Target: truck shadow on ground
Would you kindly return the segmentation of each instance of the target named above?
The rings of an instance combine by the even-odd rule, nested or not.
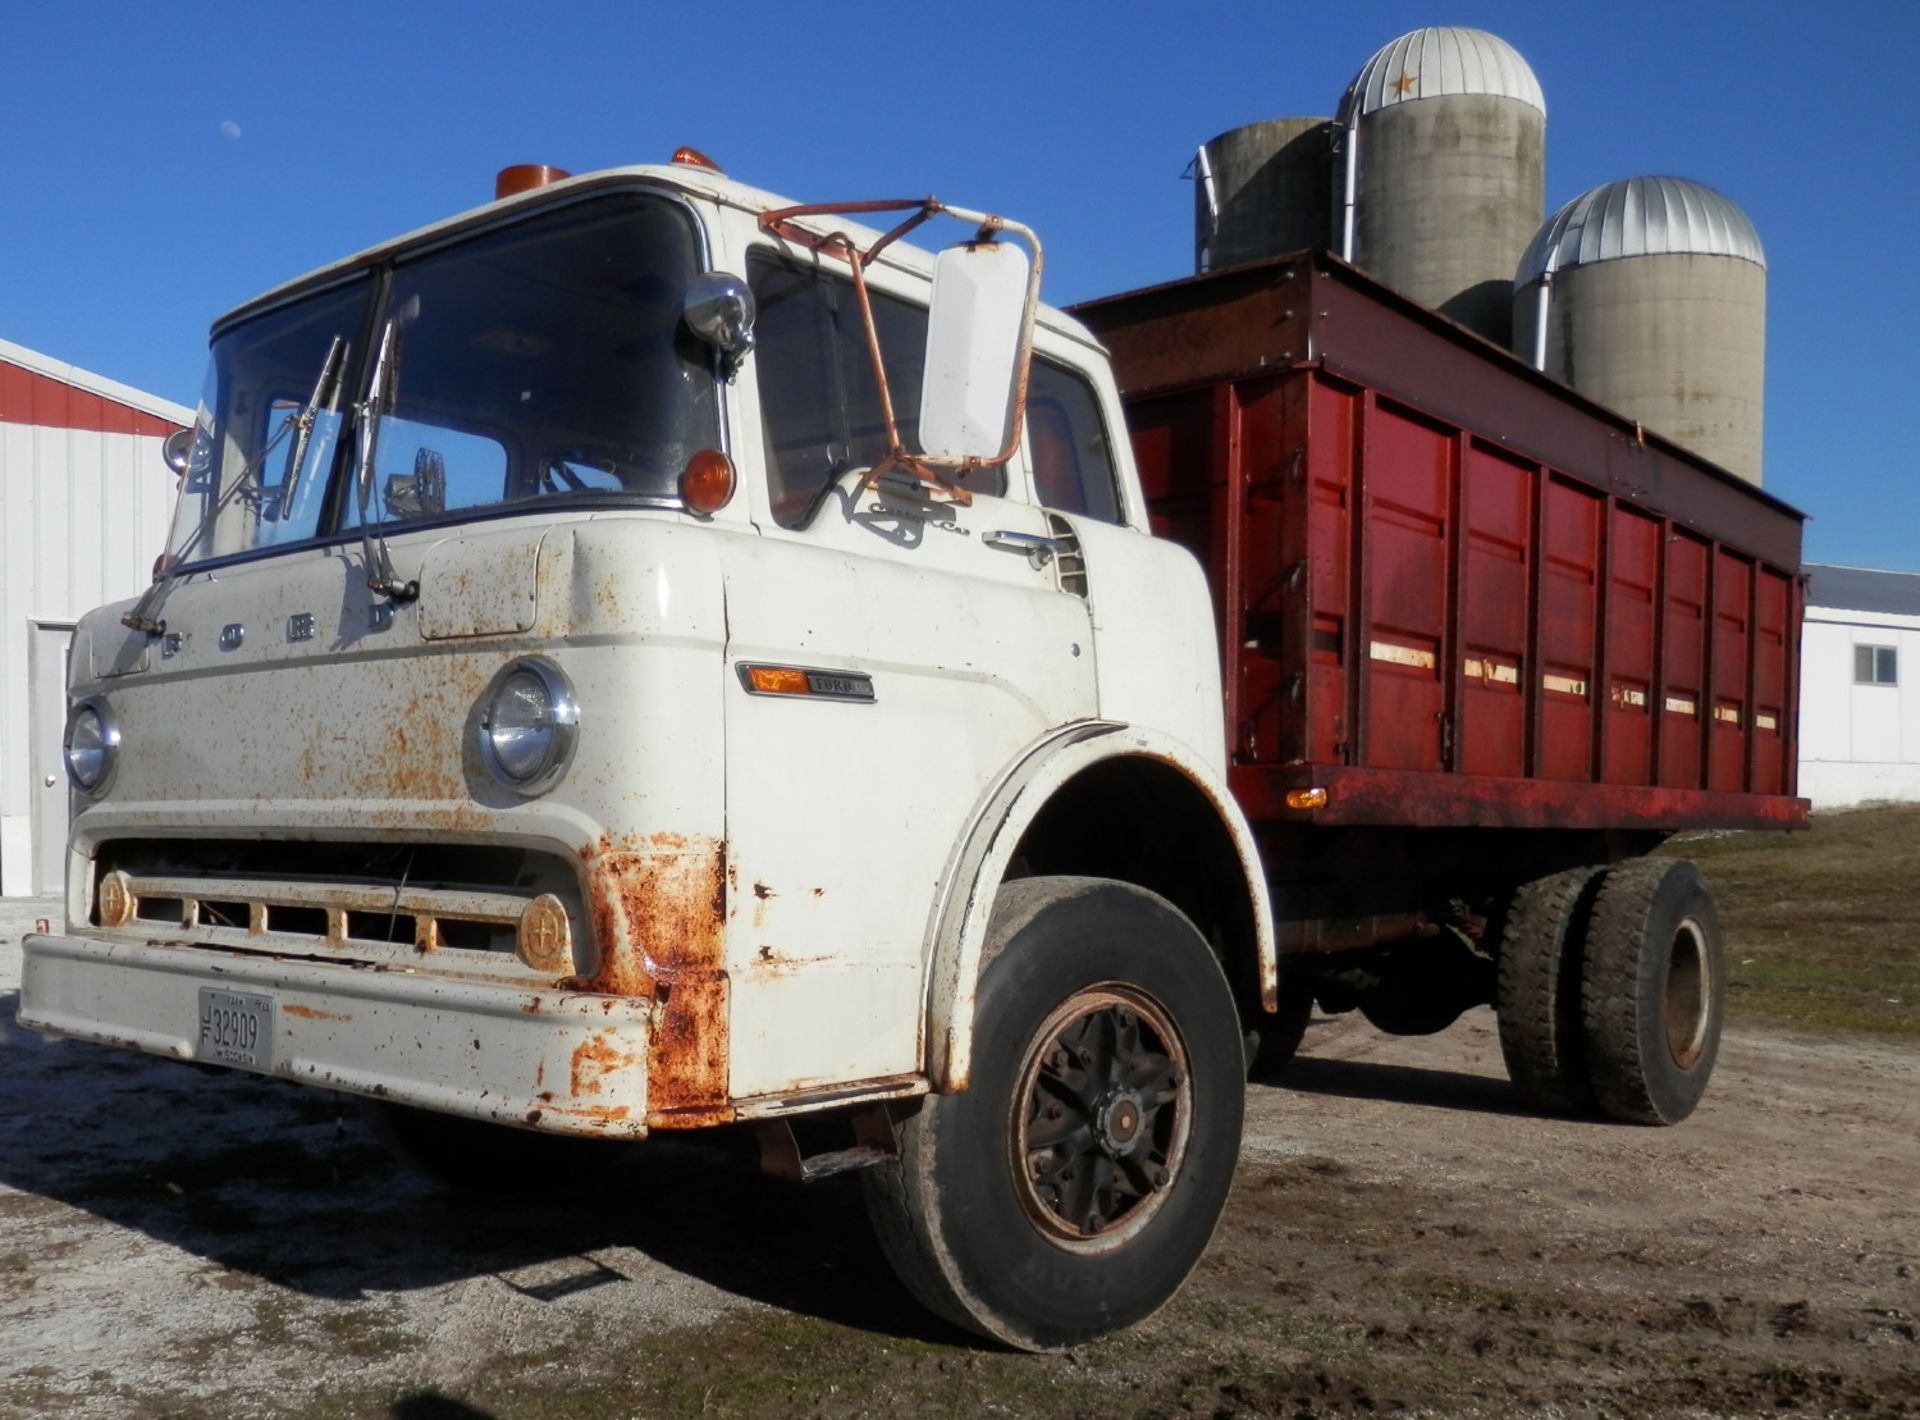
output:
[[[1528,1103],[1508,1080],[1451,1070],[1367,1060],[1322,1058],[1302,1053],[1278,1071],[1256,1077],[1250,1082],[1323,1097],[1373,1100],[1431,1108],[1534,1119],[1554,1117]]]
[[[443,1193],[389,1161],[349,1100],[263,1077],[194,1067],[77,1042],[45,1040],[17,1026],[17,992],[0,993],[0,1188],[66,1204],[239,1273],[322,1299],[347,1300],[493,1275],[525,1295],[552,1299],[593,1286],[632,1283],[616,1250],[625,1249],[727,1293],[877,1333],[949,1342],[960,1336],[923,1312],[894,1277],[869,1234],[857,1180],[842,1178],[802,1187],[759,1174],[750,1139],[727,1129],[703,1144],[659,1139],[627,1148],[609,1172],[588,1183],[557,1177],[550,1197],[498,1200]],[[0,1191],[0,1228],[23,1202]]]
[[[1455,1071],[1365,1061],[1320,1059],[1302,1055],[1287,1064],[1281,1072],[1255,1083],[1269,1084],[1297,1092],[1328,1097],[1378,1100],[1426,1107],[1530,1118],[1545,1117],[1542,1112],[1528,1105],[1508,1082]]]

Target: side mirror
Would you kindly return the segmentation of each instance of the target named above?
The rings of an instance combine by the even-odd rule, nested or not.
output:
[[[196,435],[192,427],[176,429],[166,437],[162,445],[162,457],[165,464],[176,476],[184,475],[189,468]]]
[[[1029,260],[1020,245],[988,240],[946,248],[935,259],[918,436],[925,456],[942,460],[992,459],[1001,455],[1008,431],[1029,279]]]
[[[683,298],[683,318],[693,334],[722,354],[722,374],[729,379],[755,344],[753,329],[757,313],[752,290],[742,278],[729,272],[713,271],[698,275],[689,282]]]

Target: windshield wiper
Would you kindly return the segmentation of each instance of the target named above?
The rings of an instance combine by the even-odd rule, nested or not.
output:
[[[278,506],[278,516],[284,519],[292,508],[317,419],[324,402],[325,412],[335,414],[346,347],[343,337],[334,335],[309,400],[297,418],[297,432]]]
[[[204,516],[178,550],[167,554],[164,570],[120,621],[128,628],[157,636],[165,631],[165,621],[155,615],[176,578],[173,570],[195,550],[232,502],[248,497],[261,501],[265,487],[258,482],[258,471],[290,431],[299,430],[293,454],[294,462],[280,495],[279,510],[283,516],[290,503],[322,400],[335,400],[344,358],[345,342],[334,336],[306,407],[289,415]]]
[[[383,533],[376,530],[369,519],[380,418],[390,405],[397,382],[397,358],[395,351],[400,320],[397,316],[388,320],[383,326],[365,399],[355,408],[358,425],[358,451],[355,474],[360,526],[369,589],[402,604],[419,596],[418,580],[402,581],[395,572]],[[417,314],[417,297],[408,307]]]

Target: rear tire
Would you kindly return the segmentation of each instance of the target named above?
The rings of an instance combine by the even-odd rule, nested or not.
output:
[[[1684,860],[1643,859],[1610,869],[1599,890],[1587,938],[1582,999],[1590,1082],[1601,1110],[1620,1121],[1668,1125],[1686,1118],[1700,1102],[1716,1062],[1725,1013],[1726,970],[1724,944],[1710,892],[1694,865]]]
[[[1250,1078],[1263,1081],[1275,1078],[1296,1055],[1306,1032],[1314,1004],[1311,989],[1305,982],[1288,983],[1283,972],[1280,983],[1279,1010],[1272,1014],[1260,1012],[1248,1031],[1252,1037],[1249,1070]]]
[[[1218,962],[1194,926],[1164,899],[1131,885],[1094,878],[1020,879],[1000,889],[976,998],[971,1078],[963,1093],[927,1097],[898,1126],[899,1159],[862,1174],[877,1239],[902,1281],[926,1306],[962,1327],[1019,1348],[1037,1350],[1073,1345],[1135,1323],[1160,1308],[1185,1280],[1213,1235],[1231,1185],[1241,1135],[1245,1066],[1236,1006]]]
[[[1511,1081],[1529,1101],[1544,1109],[1560,1112],[1582,1112],[1593,1105],[1585,1054],[1582,1002],[1583,936],[1603,869],[1582,866],[1525,883],[1516,890],[1507,913],[1499,948],[1496,1009],[1501,1048]]]
[[[538,1132],[421,1109],[388,1101],[361,1097],[356,1101],[372,1131],[395,1160],[446,1190],[484,1197],[517,1197],[549,1192],[566,1197],[573,1182],[594,1176],[612,1166],[624,1153],[624,1142]]]

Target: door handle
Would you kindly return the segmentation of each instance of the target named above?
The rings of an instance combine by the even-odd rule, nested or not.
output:
[[[989,546],[1005,548],[1023,553],[1035,571],[1045,569],[1056,554],[1065,550],[1069,544],[1067,539],[1009,530],[991,530],[982,534],[982,542]]]

